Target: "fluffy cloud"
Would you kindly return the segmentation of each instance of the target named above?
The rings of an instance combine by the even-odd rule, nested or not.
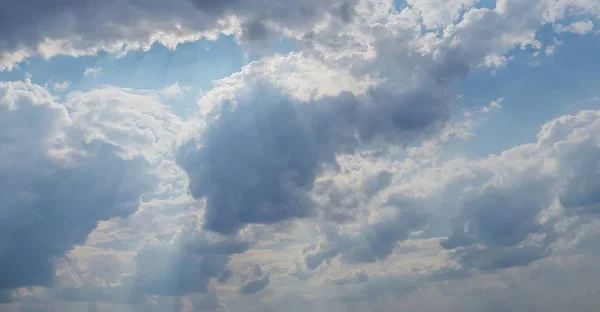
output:
[[[588,20],[583,20],[585,21],[578,21],[571,24],[567,26],[564,26],[559,24],[555,27],[557,32],[569,32],[581,35],[583,35],[593,31],[594,27],[594,23],[592,21]]]
[[[249,242],[240,238],[224,237],[200,230],[195,223],[195,213],[189,205],[198,205],[187,197],[186,199],[155,200],[141,205],[138,211],[127,219],[104,222],[90,236],[85,245],[74,248],[57,267],[57,283],[50,289],[45,290],[37,300],[43,302],[52,302],[58,299],[67,302],[95,301],[107,303],[134,306],[141,311],[166,309],[177,311],[187,311],[191,308],[197,310],[212,310],[222,306],[221,302],[213,286],[228,283],[228,279],[232,274],[229,264],[232,255],[242,253],[250,247]],[[30,301],[32,296],[21,294],[18,299],[25,302]],[[163,215],[154,209],[164,210]],[[115,227],[107,225],[112,223],[118,223]],[[196,210],[202,207],[191,206]]]
[[[3,2],[0,6],[0,39],[0,47],[3,51],[0,55],[0,70],[12,69],[20,62],[29,57],[38,55],[47,58],[61,54],[77,56],[95,54],[101,51],[120,53],[133,49],[149,49],[153,43],[159,43],[174,49],[177,44],[206,38],[215,39],[220,33],[231,34],[236,33],[240,39],[259,40],[268,33],[268,28],[303,29],[308,28],[329,16],[347,20],[351,17],[353,1],[332,0],[324,1],[282,1],[274,2],[269,0],[235,1],[177,0],[168,4],[163,1],[148,1],[131,0],[120,2],[109,2],[90,0],[75,2],[66,0],[45,4],[40,4],[33,0],[23,2]]]
[[[580,215],[584,218],[595,218],[599,198],[593,190],[598,188],[600,174],[595,170],[600,162],[600,145],[594,135],[600,124],[600,113],[596,111],[583,111],[576,115],[564,116],[546,124],[540,132],[536,143],[516,147],[498,156],[492,157],[483,163],[495,176],[481,187],[472,187],[463,194],[463,210],[458,227],[452,236],[441,245],[452,250],[458,247],[460,260],[464,266],[485,269],[494,269],[527,264],[551,252],[551,245],[557,238],[558,230],[555,225],[561,219],[556,216],[558,210],[568,215]]]
[[[105,300],[121,303],[140,303],[152,295],[179,295],[208,290],[208,280],[226,271],[229,255],[247,250],[248,242],[221,239],[189,229],[184,233],[176,229],[184,223],[177,219],[175,226],[168,222],[169,214],[179,217],[193,203],[183,200],[171,201],[165,200],[141,204],[143,195],[152,198],[185,194],[185,179],[171,159],[173,148],[192,129],[160,102],[160,93],[151,91],[137,91],[109,87],[83,92],[72,92],[61,98],[51,95],[48,90],[27,80],[23,82],[4,82],[1,86],[1,115],[3,127],[0,153],[2,176],[3,218],[0,262],[4,268],[1,288],[8,299],[12,297],[27,301],[30,296],[20,290],[10,293],[14,289],[25,286],[56,287],[40,292],[41,300]],[[106,251],[81,247],[68,254],[73,247],[85,243],[117,249]],[[162,231],[155,230],[157,209],[165,211]],[[184,236],[170,243],[153,240],[153,235],[175,238]]]
[[[91,139],[87,141],[78,138],[76,125],[67,112],[46,89],[26,82],[1,82],[0,87],[0,116],[1,122],[0,157],[2,216],[1,220],[0,263],[2,267],[0,289],[7,289],[33,285],[48,286],[54,281],[54,262],[77,244],[83,243],[87,234],[93,230],[99,221],[117,217],[125,217],[136,211],[141,195],[153,185],[155,178],[147,171],[149,164],[141,157],[123,158],[118,155],[120,148],[104,141]]]
[[[541,46],[534,37],[541,24],[557,21],[564,17],[566,8],[589,8],[587,3],[568,3],[558,7],[542,1],[534,4],[505,1],[498,4],[495,9],[469,7],[473,3],[459,3],[451,12],[466,10],[462,18],[446,28],[440,36],[415,29],[417,2],[397,12],[386,2],[358,2],[354,13],[363,19],[348,24],[328,23],[318,31],[296,37],[308,45],[310,51],[290,54],[284,61],[295,65],[303,59],[311,60],[309,64],[321,63],[326,72],[340,72],[342,67],[360,81],[372,79],[369,88],[351,93],[341,90],[314,96],[298,96],[296,90],[301,87],[309,93],[318,94],[324,87],[319,85],[290,87],[299,84],[292,78],[277,79],[274,87],[268,83],[270,74],[276,77],[283,66],[280,59],[263,59],[244,68],[241,72],[219,82],[216,88],[201,99],[200,104],[204,112],[204,131],[198,140],[190,141],[181,149],[178,161],[189,177],[191,194],[196,198],[206,198],[205,229],[231,235],[250,223],[268,224],[318,215],[317,206],[311,194],[316,178],[325,172],[340,169],[336,157],[394,145],[407,145],[429,137],[443,128],[449,116],[447,105],[451,99],[449,85],[467,74],[472,67],[486,64],[492,58],[506,59],[504,55],[517,46]],[[377,221],[371,221],[359,226],[364,234],[356,235],[324,225],[321,234],[333,241],[314,248],[307,257],[307,264],[313,268],[325,260],[338,255],[351,262],[367,262],[385,259],[392,251],[397,241],[407,238],[409,234],[425,225],[423,214],[405,208],[432,204],[427,201],[404,196],[391,193],[387,205],[378,204],[384,217]],[[347,245],[360,244],[373,249],[367,252],[362,248],[346,253]],[[394,227],[386,224],[391,219],[407,227]],[[534,14],[532,19],[522,16],[522,10]],[[531,208],[529,217],[536,214],[537,208]],[[472,206],[480,206],[474,197]],[[377,4],[377,11],[367,14]],[[546,205],[532,202],[530,206]],[[411,75],[398,75],[404,71]]]
[[[543,0],[529,1],[515,0],[497,1],[496,9],[476,8],[477,0],[437,1],[407,1],[407,6],[399,9],[399,14],[390,14],[390,10],[395,11],[393,2],[385,0],[335,0],[306,2],[261,0],[235,1],[178,0],[168,5],[158,1],[147,2],[135,0],[111,3],[88,0],[76,3],[60,1],[47,6],[29,2],[5,3],[1,5],[0,46],[3,51],[0,57],[0,70],[14,69],[23,60],[36,56],[47,58],[62,54],[76,56],[89,55],[104,51],[119,53],[138,49],[147,50],[156,42],[173,49],[180,43],[198,40],[202,38],[215,39],[221,34],[234,34],[242,41],[259,41],[275,32],[310,42],[348,48],[344,54],[365,55],[355,49],[367,42],[365,27],[382,30],[380,22],[384,21],[385,31],[390,30],[397,35],[410,30],[419,32],[417,25],[423,25],[426,31],[444,29],[443,38],[436,38],[435,32],[427,32],[426,36],[414,43],[431,52],[437,49],[430,44],[436,42],[460,48],[462,52],[472,55],[485,51],[486,56],[492,52],[500,56],[516,44],[535,44],[534,35],[540,24],[558,22],[569,12],[585,12],[589,15],[598,16],[600,10],[594,1],[555,1]],[[484,44],[477,47],[470,44],[472,39]],[[380,42],[379,48],[396,44]],[[404,24],[404,30],[392,29]],[[584,26],[582,21],[572,25]],[[337,58],[345,63],[347,58]],[[486,38],[480,37],[486,32]]]
[[[466,0],[436,1],[408,0],[406,2],[409,7],[419,12],[424,25],[428,28],[442,28],[458,20],[460,13],[469,8],[478,2],[477,0]]]
[[[183,96],[183,94],[189,90],[189,87],[184,86],[180,86],[179,83],[176,82],[162,89],[161,92],[164,97],[169,98],[180,100]]]
[[[56,272],[56,289],[15,291],[20,299],[39,296],[41,301],[106,301],[136,305],[137,310],[206,310],[223,308],[222,299],[233,310],[397,310],[397,302],[415,294],[445,296],[434,282],[451,277],[489,281],[495,276],[551,260],[560,248],[589,248],[594,238],[599,202],[598,111],[587,111],[553,120],[542,128],[535,143],[521,145],[484,159],[445,159],[436,153],[449,138],[471,136],[469,121],[448,124],[453,84],[478,66],[500,68],[513,59],[509,52],[515,48],[543,49],[536,32],[544,25],[571,22],[570,26],[554,26],[554,31],[589,32],[600,9],[594,1],[498,0],[494,8],[484,8],[475,1],[410,1],[396,9],[392,0],[329,1],[207,1],[177,0],[171,3],[130,0],[122,2],[64,2],[34,6],[29,2],[0,4],[0,69],[10,69],[31,56],[87,55],[105,51],[120,53],[133,49],[148,49],[155,41],[174,49],[178,43],[216,37],[220,33],[235,34],[240,41],[261,41],[278,32],[295,39],[304,51],[262,59],[221,80],[199,99],[200,118],[188,124],[163,106],[161,98],[180,99],[184,88],[177,83],[156,92],[109,87],[72,92],[59,99],[31,83],[2,83],[0,122],[0,197],[5,204],[0,226],[0,266],[12,269],[0,272],[0,294],[21,286],[50,285]],[[259,250],[267,255],[284,254],[290,258],[256,266],[233,288],[229,277],[238,272],[231,259],[250,263],[248,249],[258,245],[281,250]],[[357,274],[334,279],[311,291],[278,274],[295,266],[294,274],[306,283],[335,267],[361,266]],[[435,258],[398,264],[393,257],[422,243],[417,237],[435,237]],[[296,226],[309,228],[300,235],[277,241],[274,232]],[[484,302],[454,306],[454,310],[489,308]],[[314,301],[333,285],[339,297]],[[480,110],[485,113],[501,106],[501,98]],[[89,303],[88,310],[109,308]],[[303,257],[292,263],[291,255]],[[431,310],[442,310],[430,303]]]
[[[342,261],[348,263],[367,263],[385,260],[394,250],[398,242],[408,238],[411,232],[422,228],[425,222],[425,217],[418,211],[418,207],[407,198],[397,197],[390,197],[387,203],[372,212],[368,221],[356,228],[345,229],[334,226],[327,226],[321,232],[322,241],[315,245],[305,250],[305,261],[308,269],[314,269],[326,260],[340,256]]]
[[[450,235],[440,245],[450,251],[449,256],[465,270],[476,269],[486,271],[525,265],[551,254],[560,238],[577,227],[597,219],[598,197],[593,190],[598,188],[600,144],[595,136],[600,120],[598,111],[583,111],[575,115],[567,115],[547,123],[540,130],[537,143],[521,145],[481,160],[464,160],[457,159],[426,165],[411,174],[409,180],[399,176],[377,196],[360,204],[366,206],[368,221],[360,220],[340,225],[330,223],[320,224],[320,240],[305,250],[305,262],[308,269],[315,269],[325,261],[338,258],[344,263],[353,264],[385,260],[397,247],[397,243],[410,237],[414,231],[423,231],[427,235]],[[389,166],[401,168],[413,160],[409,158],[395,163]],[[369,166],[369,160],[363,160],[362,166]],[[565,228],[564,221],[571,225]]]
[[[375,88],[360,96],[346,93],[305,103],[290,98],[273,89],[259,84],[242,87],[233,99],[222,100],[215,104],[216,115],[208,122],[199,142],[191,141],[180,151],[179,163],[189,176],[191,193],[196,198],[206,197],[205,225],[207,229],[227,234],[234,233],[248,223],[271,223],[310,216],[314,205],[307,192],[312,189],[316,176],[325,169],[336,167],[335,154],[354,152],[369,145],[382,143],[405,144],[436,131],[448,117],[444,103],[433,95],[423,92],[404,94],[395,94],[385,89]]]

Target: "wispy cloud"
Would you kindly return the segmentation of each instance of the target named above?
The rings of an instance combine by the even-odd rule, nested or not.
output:
[[[102,68],[97,66],[95,67],[86,67],[84,71],[84,77],[86,77],[91,76],[96,77],[100,75],[102,71]]]

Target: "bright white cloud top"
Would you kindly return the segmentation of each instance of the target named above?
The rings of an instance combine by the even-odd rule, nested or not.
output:
[[[322,0],[318,1],[232,0],[21,1],[9,0],[0,3],[0,311],[13,311],[597,311],[600,272],[597,268],[600,232],[600,95],[595,57],[600,51],[600,2],[593,0],[406,0]],[[242,65],[224,77],[219,63]],[[162,55],[163,64],[141,61]],[[184,68],[203,68],[191,75]],[[208,86],[196,77],[214,80]],[[148,72],[161,72],[153,79]]]

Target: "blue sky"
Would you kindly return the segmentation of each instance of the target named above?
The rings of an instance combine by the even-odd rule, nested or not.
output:
[[[103,2],[92,0],[53,2],[8,0],[0,6],[0,311],[399,311],[597,311],[598,239],[600,235],[600,90],[598,83],[600,40],[600,7],[594,0],[406,0],[211,1],[195,0]]]
[[[597,100],[600,94],[596,77],[600,65],[595,60],[595,53],[600,47],[600,43],[594,35],[584,35],[562,34],[555,37],[563,43],[551,57],[543,56],[531,57],[532,51],[518,51],[514,54],[517,58],[503,69],[491,75],[489,71],[478,71],[473,73],[458,87],[465,96],[464,103],[465,107],[476,106],[499,97],[505,98],[504,109],[496,114],[487,125],[479,129],[478,136],[471,141],[471,148],[482,157],[488,153],[497,153],[510,147],[535,140],[538,129],[548,120],[566,114],[573,114],[581,110],[598,108]],[[550,36],[547,31],[540,31],[540,36]],[[503,129],[500,133],[497,129]]]

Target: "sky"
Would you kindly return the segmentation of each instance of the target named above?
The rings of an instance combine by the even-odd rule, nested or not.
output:
[[[600,3],[595,0],[220,0],[175,0],[73,1],[9,0],[0,2],[0,312],[269,311],[430,311],[434,312],[597,311],[600,306],[600,245],[600,61]]]

